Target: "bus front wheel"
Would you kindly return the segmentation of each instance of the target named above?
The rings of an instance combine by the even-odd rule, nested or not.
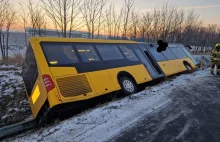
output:
[[[137,92],[137,85],[136,84],[131,78],[127,77],[121,77],[119,83],[120,81],[120,85],[122,89],[122,90],[126,96],[127,95],[133,94]]]

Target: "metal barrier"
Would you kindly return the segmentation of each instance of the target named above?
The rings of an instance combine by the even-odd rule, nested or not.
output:
[[[32,121],[28,121],[15,124],[1,128],[0,129],[0,140],[7,137],[12,135],[17,134],[24,131],[29,130],[35,127],[36,125],[36,121],[34,120],[30,120]]]

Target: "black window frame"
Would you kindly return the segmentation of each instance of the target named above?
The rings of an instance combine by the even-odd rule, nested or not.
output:
[[[134,61],[127,58],[127,57],[124,53],[124,52],[121,48],[119,44],[118,46],[119,50],[123,53],[122,54],[125,58],[126,59],[132,62],[139,61],[140,61],[139,57],[137,55],[134,50],[132,46],[128,44],[121,44],[124,46],[130,49],[136,57],[137,60]]]
[[[83,62],[79,54],[77,54],[78,52],[76,48],[75,49],[75,45],[74,47],[73,44],[69,42],[40,42],[40,45],[42,50],[47,63],[49,67],[60,67],[71,66],[72,65],[73,66],[80,63],[81,62]],[[48,43],[53,44],[64,44],[68,45],[69,44],[72,48],[74,51],[79,62],[77,63],[73,63],[62,65],[54,65],[49,62],[48,57],[43,46],[43,44],[50,44]]]
[[[107,44],[114,45],[115,45],[118,50],[123,58],[121,59],[107,60],[104,59],[97,47],[97,45],[104,45],[107,43],[97,43],[94,45],[97,51],[101,57],[102,61],[112,61],[119,60],[123,60],[127,59],[124,55],[122,51],[120,49],[119,45],[115,43],[109,43]]]
[[[174,48],[180,48],[182,51],[182,47],[174,46],[176,47],[169,47],[169,45],[167,49],[169,50],[170,48],[170,51],[171,51],[176,58],[174,59],[167,59],[167,58],[164,54],[162,50],[161,54],[165,57],[166,60],[162,60],[158,61],[156,59],[150,51],[150,49],[155,48],[153,49],[157,50],[157,45],[155,45],[152,47],[148,46],[144,44],[140,44],[143,45],[146,47],[146,48],[148,52],[149,54],[150,52],[150,54],[154,59],[156,62],[170,61],[173,60],[187,58],[188,57],[185,52],[183,49],[184,54],[185,53],[186,57],[178,58],[175,53],[173,53],[173,51],[171,49]]]
[[[94,62],[98,62],[102,61],[102,59],[94,44],[82,43],[79,44],[79,43],[78,44],[74,43],[72,43],[73,49],[76,53],[79,60],[79,63],[83,63],[81,62],[86,63],[84,60],[83,62],[83,60],[76,46],[76,45],[80,45],[80,44],[85,45],[87,45],[92,46],[92,47],[97,55],[99,59],[99,61],[95,61],[87,62],[88,63]]]
[[[169,60],[173,60],[178,59],[174,53],[172,52],[171,48],[168,47],[166,50],[166,51],[164,51],[161,52],[167,60],[168,61]],[[167,58],[167,57],[164,52],[165,52],[167,51],[171,51],[170,52],[173,56],[174,58],[173,59]]]
[[[189,57],[188,56],[182,48],[183,47],[177,47],[179,46],[175,47],[170,47],[171,52],[176,56],[176,59],[181,59]],[[182,51],[186,56],[187,57],[183,57],[179,58],[171,49],[174,49],[177,48],[181,50],[182,50]]]
[[[147,47],[148,53],[150,53],[152,57],[153,57],[156,62],[160,62],[167,61],[169,60],[164,56],[165,55],[161,53],[163,52],[159,53],[157,52],[157,48],[154,48],[154,47],[150,49],[146,46],[145,45],[146,49]],[[152,50],[155,49],[155,51],[159,54],[160,54],[165,58],[162,60],[157,60],[157,58],[151,53],[151,49]]]
[[[75,67],[78,73],[83,73],[95,71],[110,69],[115,68],[130,66],[142,64],[142,63],[138,58],[138,61],[131,61],[126,58],[121,50],[118,45],[120,44],[127,45],[129,44],[124,43],[107,43],[89,42],[59,42],[42,41],[40,44],[42,50],[46,61],[48,65],[48,67]],[[67,43],[72,44],[73,49],[76,53],[77,56],[79,60],[79,63],[74,63],[66,65],[53,65],[49,63],[44,50],[43,45],[45,43],[58,43],[62,44]],[[122,55],[124,59],[114,60],[105,61],[100,54],[96,47],[96,44],[113,44],[117,45],[117,47]],[[94,62],[83,62],[75,46],[75,44],[88,44],[93,45],[94,48],[96,52],[100,59],[100,61]]]
[[[33,89],[37,80],[39,76],[38,67],[34,52],[32,48],[30,42],[29,45],[26,50],[25,58],[22,68],[22,76],[24,83],[27,93],[28,96],[30,97],[33,91]],[[32,58],[33,64],[34,62],[35,69],[35,73],[32,75],[28,74],[33,72],[34,71],[30,71],[30,69],[34,69],[33,68],[30,63],[30,58]],[[26,76],[24,75],[27,75],[27,73],[30,80],[26,79]],[[29,51],[30,53],[30,54],[29,56],[28,53]],[[25,66],[26,64],[27,62],[27,66]],[[27,70],[25,73],[26,68]],[[32,57],[28,57],[30,56]]]

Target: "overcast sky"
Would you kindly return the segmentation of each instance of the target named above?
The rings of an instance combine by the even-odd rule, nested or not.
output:
[[[170,4],[174,4],[179,8],[185,9],[188,10],[194,9],[200,16],[200,19],[204,21],[205,24],[218,24],[220,27],[220,0],[137,0],[137,6],[136,4],[137,10],[144,11],[149,11],[147,10],[152,9],[156,6],[159,6],[163,4],[164,2],[168,2]],[[109,1],[114,1],[116,8],[118,9],[123,5],[123,1],[125,0],[111,0]],[[15,4],[19,2],[26,3],[27,3],[28,0],[12,0],[15,1]]]
[[[194,9],[200,16],[203,21],[204,19],[204,23],[219,24],[220,26],[220,0],[137,0],[138,2],[137,7],[138,7],[137,9],[142,11],[154,8],[156,6],[161,5],[164,3],[162,2],[167,2],[171,4],[175,4],[178,8],[183,8],[187,10]],[[123,4],[123,0],[114,0],[118,7],[122,5]]]

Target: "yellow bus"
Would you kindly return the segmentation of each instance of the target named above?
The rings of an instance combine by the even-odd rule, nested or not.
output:
[[[169,47],[164,51],[160,53],[156,50],[158,46],[156,45],[148,45],[150,46],[143,45],[139,45],[139,46],[148,58],[148,59],[155,60],[165,75],[168,76],[176,74],[182,72],[186,71],[186,70],[190,72],[191,71],[195,70],[197,64],[195,60],[192,56],[186,49],[182,44],[169,44]]]
[[[32,111],[34,118],[44,118],[50,110],[56,106],[89,99],[112,92],[117,91],[122,89],[125,94],[129,95],[137,92],[138,85],[144,83],[160,78],[188,70],[187,67],[194,70],[196,67],[191,58],[191,54],[181,48],[183,47],[171,47],[167,50],[161,53],[157,53],[156,49],[156,45],[148,45],[142,44],[132,41],[110,40],[86,39],[49,38],[45,37],[31,37],[29,47],[27,48],[25,61],[23,67],[22,76],[24,81],[26,92]]]

